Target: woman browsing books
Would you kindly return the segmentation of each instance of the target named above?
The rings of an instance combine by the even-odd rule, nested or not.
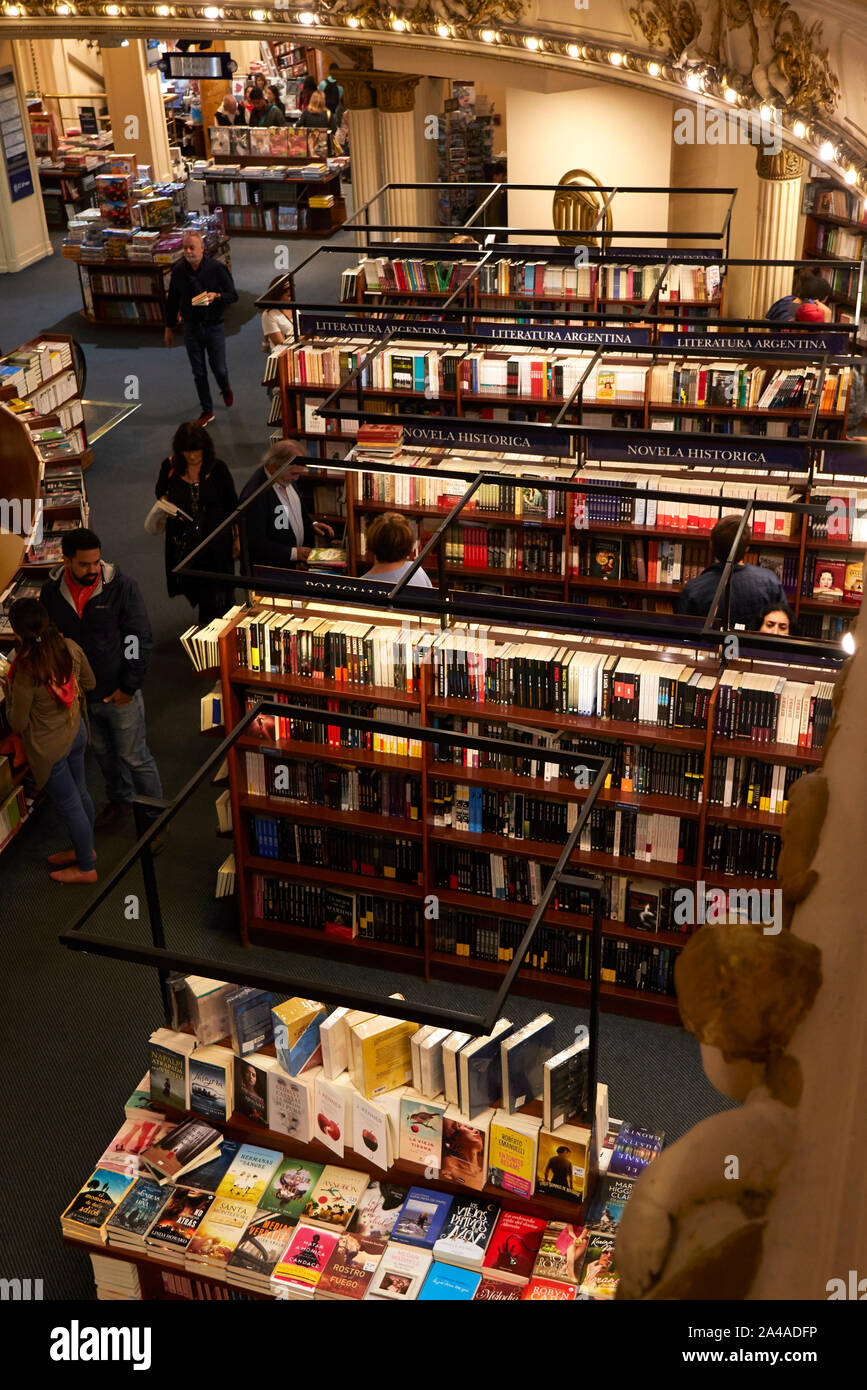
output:
[[[407,519],[397,512],[386,512],[377,517],[366,530],[366,549],[368,557],[372,556],[374,562],[362,578],[395,585],[410,569],[412,562],[411,557],[415,542],[413,528]],[[408,581],[409,586],[432,587],[430,579],[420,567]]]
[[[95,689],[95,678],[83,650],[72,640],[63,638],[40,600],[24,597],[11,605],[8,615],[18,649],[6,678],[9,727],[21,737],[37,789],[44,788],[66,825],[74,849],[49,856],[52,878],[61,883],[93,883],[97,879],[93,836],[94,806],[87,789],[84,767],[87,727],[82,715],[82,691]]]
[[[168,517],[165,532],[165,555],[167,586],[170,598],[182,593],[199,611],[199,624],[204,625],[223,613],[233,602],[234,540],[232,528],[227,528],[196,558],[195,567],[226,574],[226,581],[190,578],[174,574],[173,569],[233,512],[237,505],[237,492],[228,466],[215,456],[214,446],[205,428],[189,423],[180,426],[173,437],[171,455],[163,460],[155,490],[157,498],[165,501],[177,513]]]

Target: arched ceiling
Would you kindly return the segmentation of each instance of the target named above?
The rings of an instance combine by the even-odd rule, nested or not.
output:
[[[784,143],[867,192],[867,5],[864,0],[627,0],[324,0],[306,10],[287,3],[248,5],[226,0],[220,5],[168,5],[136,0],[115,4],[94,0],[54,0],[49,4],[0,2],[0,37],[104,36],[259,38],[266,35],[340,49],[391,49],[407,72],[425,72],[424,53],[477,55],[507,65],[531,65],[583,80],[623,83],[730,113],[769,109],[779,115]]]

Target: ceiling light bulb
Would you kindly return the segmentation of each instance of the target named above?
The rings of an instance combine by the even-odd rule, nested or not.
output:
[[[450,30],[446,24],[439,24],[436,31],[438,36],[443,39],[446,39],[450,37]]]
[[[348,27],[355,28],[359,27],[360,21],[356,16],[349,16],[347,19],[347,23]]]
[[[575,59],[579,58],[580,54],[580,50],[576,44],[570,43],[567,47],[566,52],[569,57]]]
[[[737,101],[738,97],[737,93],[733,88],[726,86],[724,90],[724,95],[725,99],[728,103],[733,104]]]
[[[298,15],[299,22],[307,26],[313,25],[315,22],[315,15],[310,12],[303,12]]]
[[[624,58],[622,53],[618,52],[612,52],[610,55],[610,61],[612,65],[619,66],[623,64]]]
[[[766,104],[763,104],[760,109],[760,116],[762,120],[766,122],[771,120],[775,114],[774,109]]]
[[[687,88],[694,92],[698,92],[701,90],[702,82],[701,76],[697,73],[693,72],[688,74],[686,81]]]
[[[71,14],[71,7],[69,4],[63,3],[57,6],[57,11],[58,15],[65,16]]]
[[[214,21],[220,18],[220,11],[217,7],[209,6],[204,8],[202,12],[204,17],[210,21]]]
[[[483,42],[490,44],[494,42],[496,38],[496,33],[488,28],[482,31],[480,36]]]
[[[853,634],[850,632],[846,632],[841,639],[841,645],[844,651],[849,655],[855,654],[855,640]]]
[[[857,178],[857,173],[855,167],[851,167],[846,171],[845,178],[845,182],[851,185],[855,183]]]
[[[834,146],[830,141],[826,140],[822,144],[819,152],[820,158],[826,161],[831,161],[834,157]]]
[[[264,22],[266,18],[265,12],[260,9],[252,10],[252,19],[258,23]]]
[[[525,46],[531,51],[538,51],[541,47],[540,39],[530,36],[525,39]]]
[[[655,62],[651,62],[648,66],[648,72],[650,76],[655,78],[659,76],[661,70],[659,64]]]
[[[407,22],[401,18],[397,17],[391,20],[391,27],[397,32],[404,32],[407,28]]]
[[[17,17],[21,12],[20,7],[14,4],[6,4],[4,7],[4,12],[9,17]]]
[[[793,132],[796,138],[800,139],[804,139],[807,133],[807,127],[802,121],[798,120],[794,123]]]
[[[105,7],[105,13],[110,16],[117,16],[120,12],[119,6],[115,4],[110,4]]]

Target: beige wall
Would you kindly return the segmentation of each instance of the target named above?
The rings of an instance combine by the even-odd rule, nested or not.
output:
[[[171,179],[171,165],[166,124],[158,70],[146,68],[144,41],[132,39],[128,47],[102,50],[107,100],[116,150],[123,153],[133,153],[139,163],[151,165],[155,180]],[[138,138],[130,138],[127,132],[127,121],[131,116],[138,121]]]
[[[98,114],[105,102],[101,52],[99,47],[89,47],[85,39],[44,39],[23,42],[18,45],[28,88],[41,95],[46,93],[73,94],[65,99],[51,99],[45,102],[45,107],[59,117],[62,130],[79,127],[79,110],[80,105],[95,105]]]
[[[680,187],[733,187],[738,190],[732,215],[729,253],[732,258],[753,258],[758,189],[755,148],[751,145],[731,144],[715,146],[704,144],[672,144],[672,183]],[[727,198],[712,195],[692,196],[679,195],[670,199],[670,230],[715,230],[722,226],[727,204]],[[751,273],[749,269],[734,267],[729,274],[725,309],[728,316],[748,315],[749,311]],[[712,245],[706,242],[685,240],[671,242],[672,247]]]
[[[12,272],[21,269],[53,253],[47,231],[27,111],[23,96],[27,84],[17,57],[18,45],[9,40],[0,40],[0,68],[12,67],[15,74],[17,95],[34,187],[33,194],[12,203],[5,165],[0,160],[0,273]],[[16,345],[3,343],[5,350]]]
[[[670,183],[672,124],[670,101],[621,88],[595,84],[574,91],[536,95],[511,87],[507,104],[508,176],[510,182],[555,184],[571,169],[588,170],[604,185],[666,186]],[[666,230],[668,222],[668,197],[661,194],[649,196],[618,196],[612,206],[615,230]],[[512,226],[552,227],[552,193],[512,192],[509,196],[509,221]]]
[[[418,182],[438,183],[438,169],[437,143],[435,138],[428,138],[428,133],[434,128],[426,119],[431,115],[439,115],[443,108],[443,102],[449,91],[448,85],[443,79],[426,77],[418,83],[415,91],[414,119],[415,133],[416,166],[415,177]],[[437,226],[437,190],[432,190],[426,195],[419,194],[419,211],[426,225]],[[380,116],[381,120],[390,118]]]

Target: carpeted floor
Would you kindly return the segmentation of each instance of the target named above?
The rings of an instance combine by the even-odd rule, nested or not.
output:
[[[123,1120],[123,1103],[145,1069],[147,1035],[163,1022],[156,978],[151,970],[63,950],[56,937],[85,901],[85,890],[58,887],[48,878],[44,856],[65,842],[51,808],[42,808],[2,854],[2,918],[5,948],[4,1032],[7,1061],[0,1082],[4,1123],[0,1132],[0,1179],[7,1198],[0,1206],[1,1276],[43,1279],[46,1299],[90,1299],[93,1289],[89,1258],[61,1245],[59,1217]],[[184,347],[164,348],[161,333],[95,329],[81,320],[77,268],[59,255],[60,234],[53,234],[56,256],[3,281],[2,349],[7,351],[43,330],[76,335],[87,355],[89,399],[122,402],[131,376],[138,378],[141,407],[96,444],[87,480],[94,528],[101,537],[104,555],[137,579],[146,597],[156,642],[145,688],[149,741],[158,762],[166,795],[174,796],[214,746],[199,736],[199,698],[208,687],[195,678],[176,638],[193,620],[187,600],[166,597],[161,540],[142,530],[160,463],[178,423],[199,413]],[[678,1029],[606,1015],[602,1023],[599,1076],[609,1084],[612,1114],[663,1127],[670,1140],[727,1104],[704,1078],[695,1041]],[[179,949],[240,958],[233,902],[212,899],[216,870],[230,846],[215,835],[214,792],[205,786],[179,814],[157,868],[168,942]],[[240,486],[256,465],[268,437],[259,315],[253,303],[276,272],[274,239],[241,236],[232,242],[233,271],[241,299],[227,314],[228,361],[237,404],[228,412],[218,403],[213,439]],[[335,981],[349,980],[457,1006],[481,1007],[480,991],[333,962],[327,966]],[[128,895],[137,894],[146,915],[139,871],[102,905],[90,928],[106,935],[148,942],[146,923],[129,919]],[[350,258],[327,257],[322,271],[307,272],[298,294],[325,302],[335,299],[338,275]],[[257,960],[309,980],[322,964],[309,957],[256,950],[244,953],[245,965]],[[100,867],[109,870],[133,840],[129,832],[99,839]],[[557,1005],[558,1044],[565,1046],[584,1013]],[[518,996],[508,1006],[515,1021],[528,1021],[544,1006]],[[315,244],[291,242],[291,264],[301,262]],[[90,765],[90,783],[98,807],[104,799],[97,767]]]

